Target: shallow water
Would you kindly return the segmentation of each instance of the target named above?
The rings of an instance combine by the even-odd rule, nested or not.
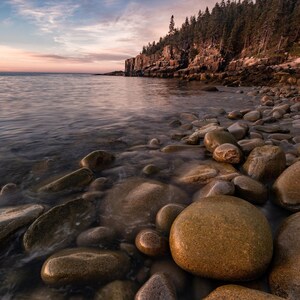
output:
[[[237,93],[237,88],[218,87],[221,92],[213,93],[200,91],[203,84],[196,82],[189,82],[172,80],[95,76],[87,75],[55,74],[21,74],[0,75],[0,187],[11,182],[16,183],[21,189],[21,197],[14,199],[12,203],[0,203],[1,206],[40,202],[55,205],[53,201],[46,201],[35,193],[35,187],[47,180],[78,168],[79,160],[92,151],[100,149],[109,151],[115,154],[117,158],[113,168],[105,171],[100,175],[110,178],[113,184],[127,177],[140,176],[142,168],[147,164],[154,162],[166,170],[155,178],[169,183],[170,175],[178,160],[202,159],[200,153],[180,153],[172,155],[166,160],[158,151],[150,151],[142,147],[133,147],[147,144],[153,138],[159,138],[163,145],[179,142],[170,139],[172,130],[168,124],[183,112],[195,113],[200,118],[212,112],[212,108],[223,108],[227,111],[245,108],[254,108],[255,97],[245,95],[252,88],[243,88],[244,94]],[[0,260],[2,264],[0,274],[4,282],[0,293],[10,300],[16,294],[20,295],[25,286],[40,285],[39,272],[41,262],[25,256],[20,246],[21,230],[13,243],[2,251]],[[280,210],[269,203],[262,209],[273,225],[273,230],[277,227],[283,216]],[[86,294],[86,300],[92,293],[89,287],[80,288],[80,294]],[[23,270],[29,267],[32,271],[32,277],[29,281],[25,272],[22,280]]]

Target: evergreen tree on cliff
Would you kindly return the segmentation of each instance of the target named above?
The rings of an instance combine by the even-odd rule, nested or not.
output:
[[[175,33],[175,26],[174,15],[172,15],[171,18],[169,28],[169,35],[171,35]]]

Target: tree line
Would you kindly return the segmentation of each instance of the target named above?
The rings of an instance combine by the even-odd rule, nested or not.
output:
[[[141,53],[148,55],[160,53],[166,45],[176,46],[181,50],[189,53],[189,57],[193,59],[198,52],[196,44],[204,47],[209,45],[219,48],[220,52],[226,57],[231,58],[240,54],[245,50],[252,55],[264,55],[274,53],[279,54],[291,49],[300,40],[300,0],[257,0],[254,2],[251,0],[223,1],[217,2],[211,11],[207,8],[203,11],[199,11],[197,16],[187,17],[179,29],[175,27],[175,17],[172,15],[169,27],[169,31],[167,35],[160,38],[158,42],[154,42],[144,46]],[[299,56],[300,54],[300,46],[298,45]]]

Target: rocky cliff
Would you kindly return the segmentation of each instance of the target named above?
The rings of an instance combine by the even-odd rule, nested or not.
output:
[[[228,60],[216,46],[209,45],[201,46],[194,46],[193,50],[182,50],[174,46],[166,45],[161,52],[151,55],[141,54],[125,61],[125,76],[137,76],[167,78],[180,78],[189,80],[214,81],[233,86],[257,84],[272,84],[278,82],[285,82],[291,84],[300,84],[300,59],[292,56],[287,53],[279,53],[275,55],[262,57],[253,57],[244,55]],[[197,54],[192,56],[192,52]]]

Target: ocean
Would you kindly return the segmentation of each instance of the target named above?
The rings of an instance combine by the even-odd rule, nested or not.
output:
[[[0,197],[1,208],[36,203],[45,205],[50,208],[67,200],[82,195],[78,191],[56,198],[45,198],[36,191],[43,184],[79,168],[79,161],[92,151],[103,150],[112,153],[116,158],[114,164],[108,169],[96,174],[96,177],[106,177],[110,182],[107,189],[126,179],[139,177],[148,178],[142,171],[146,165],[154,164],[162,171],[149,177],[167,184],[173,183],[172,171],[183,162],[203,160],[203,151],[182,153],[162,154],[159,149],[149,149],[147,145],[151,139],[159,139],[161,148],[171,144],[179,144],[182,136],[193,133],[190,126],[175,128],[170,125],[174,121],[181,119],[183,125],[191,123],[191,118],[202,120],[214,119],[218,111],[222,109],[227,112],[237,109],[253,108],[258,99],[248,94],[257,88],[240,88],[218,87],[219,92],[206,92],[201,90],[205,83],[163,79],[95,76],[88,74],[62,74],[0,73],[0,188],[9,183],[17,184],[18,197]],[[30,299],[34,296],[22,297],[28,295],[38,287],[45,288],[40,278],[40,268],[46,257],[38,258],[25,254],[22,245],[22,237],[26,228],[20,228],[7,245],[2,245],[0,260],[1,299]],[[66,287],[55,290],[68,297],[77,296],[81,299],[91,299],[96,287],[88,284],[84,286]],[[261,210],[277,224],[281,217],[278,209],[269,204]],[[221,116],[225,125],[233,122]],[[187,113],[183,119],[181,113]]]

